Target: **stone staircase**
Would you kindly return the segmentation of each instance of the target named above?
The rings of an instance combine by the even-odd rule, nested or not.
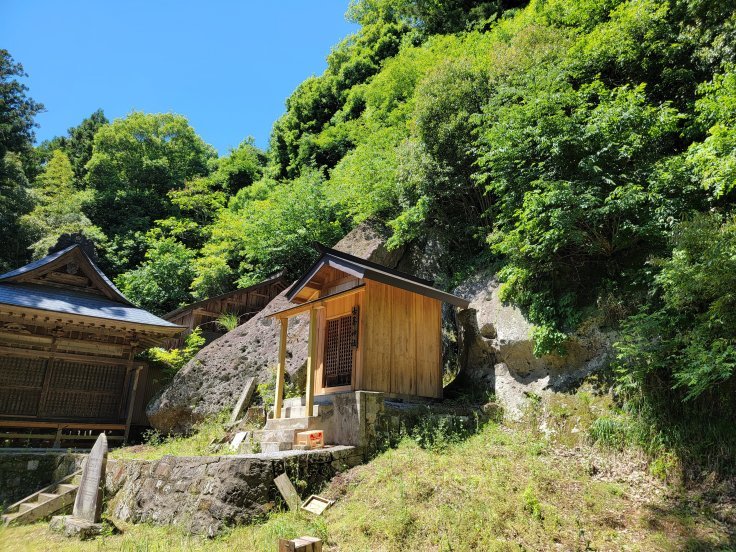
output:
[[[50,485],[23,499],[9,506],[0,518],[4,525],[15,525],[31,523],[48,517],[73,504],[76,497],[81,471],[81,469],[59,481]]]
[[[315,404],[311,416],[307,415],[304,397],[285,399],[282,409],[282,418],[274,419],[268,419],[263,430],[254,432],[254,439],[261,441],[261,452],[275,452],[307,448],[296,444],[296,434],[301,431],[320,429],[322,424],[321,415],[332,409],[332,404],[328,403]]]

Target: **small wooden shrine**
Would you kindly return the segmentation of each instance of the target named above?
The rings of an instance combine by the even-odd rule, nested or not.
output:
[[[66,446],[87,438],[94,439],[100,431],[108,432],[111,440],[126,440],[132,425],[148,425],[144,407],[156,388],[146,364],[133,360],[137,353],[181,332],[183,328],[160,318],[131,304],[78,245],[74,245],[0,276],[0,439]]]
[[[287,297],[295,306],[270,315],[281,323],[275,409],[276,418],[281,414],[288,319],[307,312],[310,320],[307,371],[306,412],[312,412],[314,396],[359,390],[384,392],[389,396],[442,398],[441,304],[445,302],[467,309],[468,301],[433,287],[432,282],[406,274],[318,244],[322,257],[287,291]]]
[[[255,285],[239,289],[185,306],[179,308],[163,316],[165,320],[184,327],[185,331],[177,337],[165,339],[163,346],[168,349],[181,348],[184,344],[185,339],[195,328],[200,327],[207,344],[226,333],[218,324],[218,318],[224,314],[232,314],[237,316],[239,325],[244,323],[258,313],[273,299],[286,288],[287,284],[282,272]]]

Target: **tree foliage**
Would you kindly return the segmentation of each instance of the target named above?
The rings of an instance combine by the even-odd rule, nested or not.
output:
[[[105,237],[102,231],[91,223],[83,212],[92,201],[92,190],[79,190],[75,188],[75,177],[72,164],[67,156],[60,150],[55,150],[46,165],[44,171],[36,180],[32,193],[35,203],[33,210],[21,218],[21,222],[34,241],[31,247],[34,258],[40,258],[46,255],[51,247],[55,245],[62,234],[80,234],[100,245],[104,245]]]
[[[219,159],[180,115],[133,113],[109,124],[98,111],[67,135],[39,146],[34,157],[28,155],[36,104],[26,99],[20,69],[5,52],[3,59],[3,93],[15,99],[14,107],[0,115],[1,129],[11,129],[0,167],[1,215],[16,238],[14,254],[3,254],[2,263],[36,240],[35,252],[70,211],[82,213],[70,222],[88,232],[101,228],[105,267],[132,298],[157,312],[258,281],[278,270],[296,277],[317,254],[308,246],[314,239],[331,245],[356,223],[376,219],[391,229],[390,248],[439,237],[448,245],[448,282],[485,263],[500,267],[504,298],[520,306],[534,323],[537,354],[562,349],[569,335],[590,315],[624,327],[624,370],[640,392],[655,375],[675,397],[696,401],[732,383],[727,289],[736,169],[736,2],[732,0],[550,0],[529,2],[466,0],[355,0],[347,15],[361,27],[331,50],[324,73],[304,80],[288,98],[284,115],[275,122],[268,151],[260,152],[249,139]],[[57,209],[58,197],[68,197],[72,209]],[[694,248],[696,238],[708,241],[708,247]]]
[[[184,117],[172,114],[147,114],[136,112],[99,129],[95,135],[91,159],[87,164],[86,182],[96,195],[88,213],[90,219],[107,233],[111,242],[107,256],[108,263],[115,272],[138,265],[143,260],[144,252],[142,234],[152,228],[155,221],[176,214],[175,209],[167,194],[171,191],[183,188],[186,181],[207,174],[216,153],[195,132]]]
[[[30,239],[20,222],[20,218],[31,210],[33,204],[29,191],[30,179],[33,175],[32,148],[34,137],[35,117],[44,107],[26,95],[28,87],[20,81],[26,76],[22,65],[16,62],[7,50],[0,49],[0,224],[5,235],[3,246],[0,250],[0,270],[10,269],[24,261],[27,257],[26,248]]]

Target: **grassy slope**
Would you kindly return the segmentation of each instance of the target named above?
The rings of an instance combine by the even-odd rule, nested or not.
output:
[[[710,509],[708,501],[698,500],[667,487],[647,473],[644,461],[633,453],[603,453],[582,444],[563,444],[525,426],[513,429],[490,424],[474,437],[438,452],[424,450],[408,440],[370,462],[335,479],[325,493],[339,500],[322,518],[291,514],[275,514],[263,525],[238,528],[213,541],[187,536],[175,528],[121,525],[124,533],[81,544],[48,534],[45,524],[0,530],[0,550],[48,550],[82,552],[88,550],[274,550],[277,538],[308,534],[323,537],[334,551],[380,550],[731,550],[736,544],[722,511]]]

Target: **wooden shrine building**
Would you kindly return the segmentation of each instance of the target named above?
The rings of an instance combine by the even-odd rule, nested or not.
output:
[[[288,319],[302,313],[309,313],[310,320],[307,369],[306,412],[312,412],[315,396],[351,391],[379,391],[391,396],[442,398],[441,304],[445,302],[467,309],[468,301],[433,287],[431,282],[331,249],[317,245],[322,257],[287,291],[287,297],[295,306],[270,315],[281,322],[275,410],[275,417],[281,416]]]
[[[85,438],[94,439],[100,431],[110,432],[110,439],[127,439],[131,425],[148,425],[144,410],[152,390],[147,364],[133,360],[137,353],[181,332],[182,328],[133,305],[111,282],[79,246],[74,245],[0,276],[0,440],[26,440],[35,444],[51,443],[55,446],[68,446]]]
[[[167,338],[164,342],[163,347],[170,349],[183,347],[185,339],[195,328],[200,327],[207,344],[226,333],[218,326],[217,319],[224,314],[233,314],[238,317],[238,323],[242,324],[259,312],[273,299],[286,288],[287,283],[282,272],[255,285],[239,289],[185,306],[179,308],[163,316],[165,320],[184,327],[185,331],[177,337]]]

